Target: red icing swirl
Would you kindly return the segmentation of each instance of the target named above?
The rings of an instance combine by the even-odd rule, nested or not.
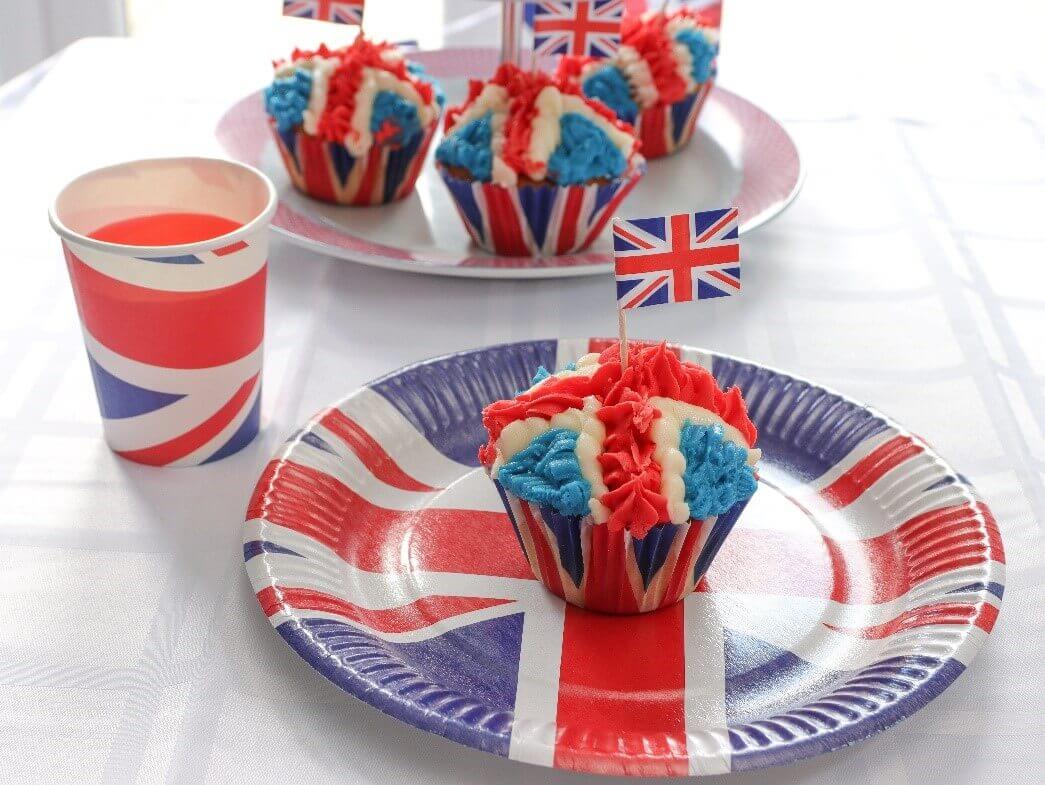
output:
[[[341,142],[357,134],[350,123],[355,110],[356,96],[363,82],[363,70],[367,68],[383,70],[392,74],[401,81],[410,83],[426,106],[434,103],[434,94],[432,85],[410,73],[406,66],[406,61],[401,58],[386,60],[382,55],[398,50],[394,44],[369,40],[360,35],[350,45],[336,49],[330,49],[324,44],[314,51],[295,49],[291,56],[291,63],[315,57],[334,58],[339,61],[329,78],[326,106],[317,123],[317,136],[331,142]]]
[[[578,96],[593,111],[621,130],[629,134],[634,133],[632,127],[618,119],[614,113],[601,103],[585,97],[576,82],[538,71],[524,70],[511,63],[502,63],[490,81],[470,80],[467,100],[463,104],[447,109],[444,129],[449,132],[457,122],[458,118],[475,102],[487,84],[494,84],[505,88],[508,96],[508,110],[504,128],[505,142],[500,156],[511,169],[520,174],[539,177],[543,176],[546,163],[532,160],[529,155],[533,124],[537,116],[536,104],[538,95],[547,87],[554,87],[564,94]],[[638,151],[639,144],[636,139],[632,154]]]
[[[566,409],[583,408],[584,398],[592,395],[601,403],[596,415],[606,428],[606,437],[598,459],[608,491],[598,499],[611,511],[607,523],[614,531],[625,529],[641,539],[656,524],[669,520],[666,498],[661,493],[661,466],[654,460],[653,423],[661,415],[649,399],[660,396],[710,410],[739,431],[750,447],[757,441],[757,430],[749,418],[739,388],[723,391],[705,368],[682,360],[664,343],[655,345],[632,344],[629,348],[627,369],[622,373],[618,346],[614,344],[601,353],[597,370],[590,376],[553,377],[512,399],[495,402],[483,411],[483,422],[489,433],[489,441],[479,451],[479,459],[488,467],[496,459],[496,442],[507,424],[531,417],[550,418]]]

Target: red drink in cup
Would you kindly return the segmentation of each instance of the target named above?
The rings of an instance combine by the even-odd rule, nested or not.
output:
[[[83,328],[107,441],[118,454],[133,461],[157,465],[196,465],[229,456],[250,442],[258,432],[268,224],[276,204],[274,188],[264,175],[245,165],[213,159],[185,158],[135,162],[99,170],[76,179],[61,192],[51,212],[51,224],[61,236]]]

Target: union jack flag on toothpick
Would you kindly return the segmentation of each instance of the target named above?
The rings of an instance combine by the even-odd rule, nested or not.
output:
[[[736,208],[725,208],[709,211],[639,219],[614,219],[613,236],[618,307],[622,312],[634,308],[736,295],[740,292],[740,262],[738,232],[738,212]]]
[[[362,25],[365,0],[283,0],[283,15],[344,24]]]
[[[599,58],[609,57],[618,50],[621,44],[621,22],[625,5],[624,0],[549,0],[534,3],[533,27],[534,31],[534,55],[538,57],[552,55],[583,55]]]

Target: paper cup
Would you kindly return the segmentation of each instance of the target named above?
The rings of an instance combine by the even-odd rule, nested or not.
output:
[[[640,156],[622,176],[605,182],[580,185],[525,184],[511,187],[458,177],[442,166],[437,167],[454,201],[464,225],[475,243],[490,252],[508,256],[550,256],[574,253],[588,247],[598,236],[621,203],[646,171],[645,162]]]
[[[387,204],[405,197],[413,191],[438,124],[436,119],[409,143],[397,148],[375,144],[365,156],[356,158],[341,144],[332,143],[305,133],[300,128],[282,133],[270,117],[269,126],[287,171],[295,188],[310,197],[330,203],[358,206]]]
[[[50,211],[51,226],[60,235],[80,317],[107,441],[116,453],[129,460],[152,465],[191,466],[218,460],[248,445],[258,432],[267,258],[267,228],[277,204],[274,185],[256,169],[235,162],[201,158],[173,158],[131,162],[93,171],[72,181],[60,193]],[[164,242],[178,240],[184,219],[195,217],[237,228],[206,240],[158,245],[123,244],[89,236],[107,227],[167,219]]]
[[[712,83],[708,82],[699,86],[698,90],[677,102],[665,104],[660,103],[640,112],[635,123],[635,131],[642,144],[641,149],[644,156],[649,160],[672,154],[686,145],[692,137],[702,108],[712,88]]]
[[[692,592],[709,567],[748,502],[739,502],[722,515],[677,525],[667,523],[656,526],[641,540],[624,531],[611,532],[606,524],[596,524],[590,516],[564,516],[552,509],[525,501],[507,491],[494,479],[520,544],[534,574],[550,591],[573,605],[605,613],[630,614],[650,612],[679,602]]]

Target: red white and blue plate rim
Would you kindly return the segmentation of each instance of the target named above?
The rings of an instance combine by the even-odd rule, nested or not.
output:
[[[243,534],[246,568],[262,609],[280,635],[313,668],[342,689],[412,726],[506,758],[591,773],[663,776],[720,773],[787,764],[864,740],[919,710],[959,677],[984,643],[999,613],[1005,577],[1002,541],[991,512],[967,481],[920,439],[879,413],[818,385],[760,365],[690,347],[675,347],[682,357],[708,366],[722,386],[740,385],[761,436],[760,487],[697,591],[677,606],[641,616],[613,618],[567,606],[533,579],[493,485],[477,465],[482,406],[523,388],[539,365],[554,369],[609,344],[605,339],[558,339],[492,346],[421,362],[371,383],[320,413],[293,435],[266,468],[251,499]]]

